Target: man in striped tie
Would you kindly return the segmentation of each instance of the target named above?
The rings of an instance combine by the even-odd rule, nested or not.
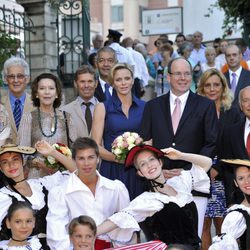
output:
[[[5,81],[8,85],[8,94],[1,100],[6,109],[8,113],[10,119],[11,131],[11,137],[9,141],[16,144],[17,140],[18,129],[20,124],[22,120],[22,114],[25,112],[29,112],[33,109],[33,105],[29,94],[25,91],[30,79],[30,73],[29,66],[25,60],[21,58],[17,57],[12,57],[5,61],[4,66],[3,72]]]

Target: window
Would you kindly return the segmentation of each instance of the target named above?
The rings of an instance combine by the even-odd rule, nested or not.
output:
[[[112,6],[111,9],[111,21],[114,22],[123,22],[123,6],[118,5],[116,6]]]

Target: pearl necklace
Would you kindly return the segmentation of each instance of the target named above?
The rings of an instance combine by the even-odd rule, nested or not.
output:
[[[41,117],[40,108],[38,108],[38,121],[40,130],[43,136],[48,138],[54,136],[56,132],[57,128],[57,116],[55,108],[54,110],[54,121],[52,121],[51,130],[51,134],[47,135],[44,132],[42,128]]]

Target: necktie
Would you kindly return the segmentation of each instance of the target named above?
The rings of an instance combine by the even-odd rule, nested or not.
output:
[[[92,125],[92,116],[90,108],[91,103],[89,102],[85,103],[84,101],[82,104],[86,106],[85,114],[85,118],[88,129],[89,134],[90,133]]]
[[[234,95],[236,88],[236,73],[232,73],[231,89]]]
[[[174,110],[172,114],[172,123],[174,134],[175,134],[181,117],[181,102],[179,98],[176,98],[175,101],[175,106]]]
[[[249,133],[247,138],[246,147],[249,157],[250,159],[250,133]]]
[[[107,83],[105,83],[105,99],[108,100],[111,96],[111,95],[109,91],[109,89],[110,85]]]
[[[13,109],[13,114],[17,130],[18,130],[21,118],[22,113],[21,108],[21,101],[18,99],[16,99],[15,104],[14,111]]]

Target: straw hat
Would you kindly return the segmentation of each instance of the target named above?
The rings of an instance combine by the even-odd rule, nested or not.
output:
[[[31,147],[24,146],[20,146],[13,144],[6,144],[0,147],[0,155],[1,155],[8,152],[15,152],[23,154],[28,154],[26,155],[34,154],[36,151],[36,149]]]

